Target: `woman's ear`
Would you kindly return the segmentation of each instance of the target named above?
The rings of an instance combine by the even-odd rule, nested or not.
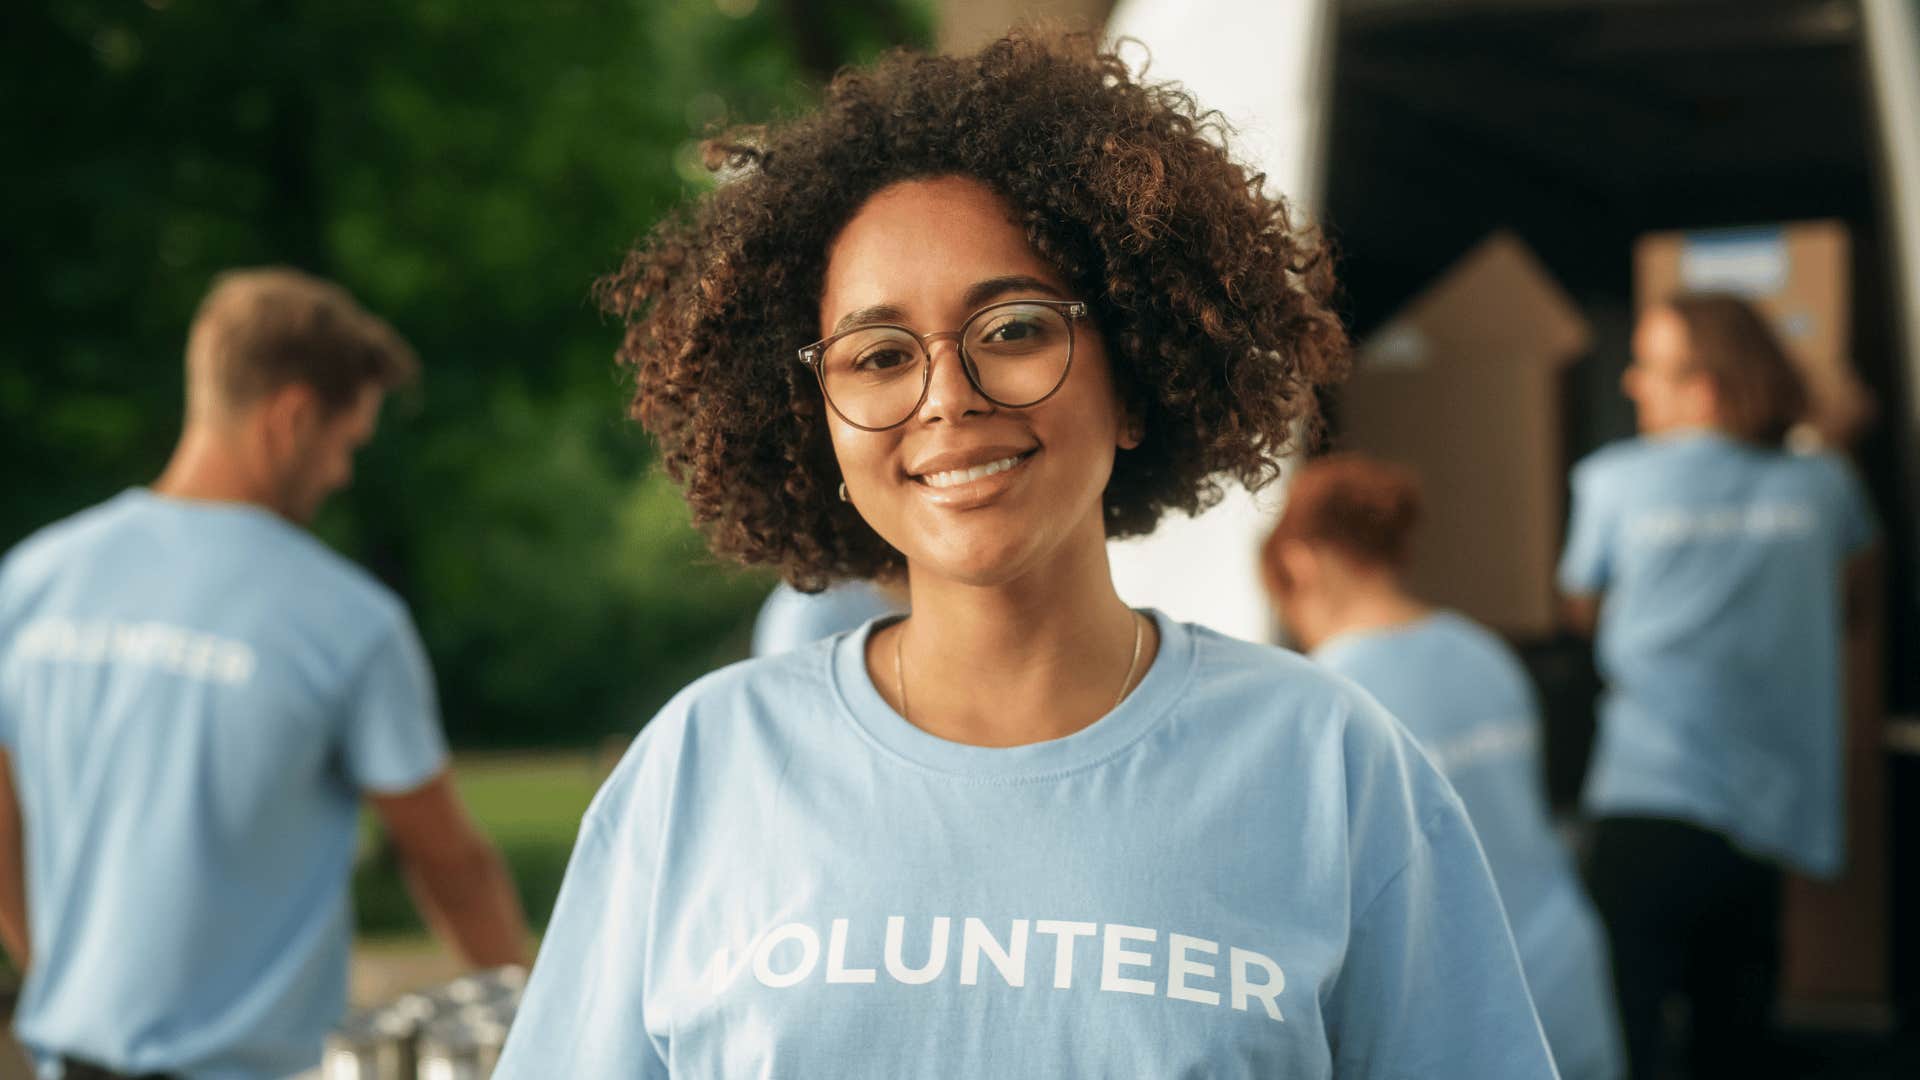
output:
[[[1323,577],[1320,558],[1311,545],[1305,542],[1296,540],[1284,542],[1279,549],[1279,558],[1285,573],[1288,594],[1293,597],[1317,587]]]
[[[1144,420],[1137,410],[1129,407],[1122,412],[1120,429],[1116,444],[1121,450],[1131,450],[1139,447],[1144,440],[1145,434]]]

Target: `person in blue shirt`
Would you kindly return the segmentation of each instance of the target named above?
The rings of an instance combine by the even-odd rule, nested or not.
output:
[[[1571,518],[1558,576],[1576,625],[1597,631],[1597,659],[1606,685],[1583,803],[1595,824],[1588,876],[1612,939],[1615,973],[1634,1077],[1653,1077],[1661,1067],[1664,1001],[1673,994],[1690,998],[1694,1075],[1770,1076],[1769,1022],[1777,978],[1781,867],[1830,878],[1843,868],[1842,648],[1848,580],[1858,583],[1875,537],[1874,516],[1851,468],[1834,454],[1789,452],[1782,443],[1804,408],[1805,394],[1793,367],[1764,321],[1742,300],[1725,296],[1679,296],[1646,312],[1637,328],[1624,388],[1636,407],[1641,436],[1597,451],[1573,470]]]
[[[863,581],[839,582],[817,593],[803,593],[782,581],[769,595],[760,608],[753,628],[751,655],[758,657],[783,653],[860,626],[873,619],[905,612],[904,589],[897,585]]]
[[[1190,101],[1136,80],[1090,38],[1010,36],[966,58],[899,53],[836,79],[819,111],[714,145],[727,181],[632,254],[602,292],[629,324],[621,358],[638,372],[636,407],[718,553],[778,569],[795,586],[905,574],[912,614],[716,672],[685,689],[652,720],[592,803],[495,1080],[575,1076],[1094,1077],[1554,1077],[1493,883],[1456,795],[1377,702],[1299,657],[1130,609],[1114,592],[1106,540],[1149,531],[1164,511],[1204,506],[1219,475],[1258,485],[1345,359],[1324,252],[1199,129]]]
[[[351,919],[348,890],[362,796],[378,810],[427,918],[474,964],[521,962],[529,935],[501,858],[468,817],[451,781],[428,662],[402,601],[302,529],[328,495],[350,480],[354,452],[372,436],[383,394],[416,371],[411,349],[339,287],[287,269],[224,274],[196,313],[187,350],[188,416],[177,451],[159,479],[41,530],[9,551],[0,570],[0,938],[26,975],[13,1026],[47,1080],[169,1076],[186,1080],[266,1080],[318,1066],[324,1037],[344,1009]]]
[[[1550,817],[1541,752],[1542,719],[1531,680],[1506,642],[1458,613],[1434,609],[1411,592],[1403,580],[1421,510],[1421,491],[1411,469],[1355,454],[1340,454],[1304,464],[1291,477],[1284,512],[1262,548],[1263,579],[1290,636],[1323,665],[1356,681],[1403,723],[1460,796],[1486,854],[1517,943],[1524,972],[1562,1076],[1570,1080],[1616,1080],[1625,1070],[1604,933]]]

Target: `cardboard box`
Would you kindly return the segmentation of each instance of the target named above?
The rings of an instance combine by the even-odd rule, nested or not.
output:
[[[1889,592],[1883,566],[1875,566],[1875,580],[1856,597],[1866,608],[1855,612],[1844,643],[1846,706],[1843,722],[1845,758],[1846,867],[1837,879],[1825,883],[1791,875],[1786,882],[1782,920],[1782,999],[1787,1019],[1809,1026],[1873,1026],[1890,1023],[1892,933],[1889,800],[1885,697],[1886,616],[1884,605]]]
[[[1635,244],[1635,306],[1641,310],[1678,292],[1726,292],[1747,298],[1768,317],[1807,382],[1812,407],[1808,425],[1827,446],[1843,447],[1852,443],[1874,417],[1871,396],[1853,371],[1849,352],[1851,252],[1847,229],[1836,221],[1816,221],[1727,229],[1664,232],[1645,235]]]
[[[1553,574],[1561,538],[1566,465],[1562,459],[1560,383],[1565,366],[1590,348],[1591,328],[1576,306],[1519,238],[1505,231],[1495,233],[1464,256],[1359,348],[1354,377],[1338,400],[1338,446],[1403,463],[1419,473],[1425,493],[1425,519],[1415,539],[1409,582],[1416,593],[1518,638],[1551,635],[1558,619]]]

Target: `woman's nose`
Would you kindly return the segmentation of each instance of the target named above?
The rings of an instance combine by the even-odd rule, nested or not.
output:
[[[957,338],[943,335],[927,343],[928,354],[931,367],[927,397],[918,415],[922,421],[953,420],[970,413],[983,413],[993,410],[993,404],[977,390],[967,374]]]

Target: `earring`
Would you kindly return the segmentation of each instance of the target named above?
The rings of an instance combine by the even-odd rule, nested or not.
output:
[[[845,502],[850,502],[846,485],[843,480],[838,486],[838,496],[840,501]]]

